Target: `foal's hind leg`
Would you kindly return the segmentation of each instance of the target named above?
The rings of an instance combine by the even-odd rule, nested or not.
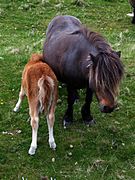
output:
[[[79,99],[79,96],[77,90],[73,89],[70,89],[70,87],[67,87],[68,96],[67,100],[68,104],[68,107],[64,116],[63,121],[64,128],[65,128],[73,122],[73,105],[75,101],[75,100]]]
[[[47,121],[49,133],[49,142],[50,148],[55,149],[56,147],[55,138],[54,140],[53,130],[55,118],[55,113],[54,115],[55,111],[55,105],[53,104],[50,109],[49,113],[47,115]]]
[[[93,91],[89,88],[87,88],[86,93],[85,103],[82,108],[81,112],[82,114],[82,118],[85,124],[87,125],[91,125],[95,124],[95,121],[92,116],[90,111],[90,107],[92,100],[93,95]]]
[[[17,103],[14,109],[12,110],[15,112],[17,112],[19,109],[23,99],[24,99],[25,93],[23,87],[21,85],[21,89],[19,94],[19,98]]]
[[[38,112],[39,114],[38,109],[38,102],[36,101],[29,101],[29,108],[31,120],[32,134],[32,140],[31,145],[28,152],[30,155],[34,155],[37,148],[37,135],[39,123],[39,116]]]

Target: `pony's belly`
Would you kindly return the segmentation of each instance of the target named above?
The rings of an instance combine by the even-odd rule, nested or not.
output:
[[[87,81],[83,79],[77,78],[74,79],[73,77],[61,77],[57,79],[59,80],[59,81],[66,84],[66,85],[76,89],[81,89],[86,88],[86,87],[88,83]]]

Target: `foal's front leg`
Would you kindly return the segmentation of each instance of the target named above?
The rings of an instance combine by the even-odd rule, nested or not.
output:
[[[17,112],[19,109],[23,99],[24,99],[25,93],[25,92],[22,86],[21,85],[21,89],[19,94],[19,98],[17,103],[14,109],[12,110],[15,112]]]
[[[85,103],[82,108],[81,112],[82,114],[82,118],[85,124],[87,125],[91,125],[95,124],[95,121],[92,116],[90,111],[90,107],[92,100],[93,95],[93,91],[89,88],[87,88],[86,93]]]
[[[66,111],[64,116],[63,121],[64,128],[65,128],[73,122],[73,105],[75,101],[75,100],[79,99],[79,96],[77,91],[78,90],[72,89],[69,87],[67,87],[68,96],[67,101],[68,103],[68,107]]]

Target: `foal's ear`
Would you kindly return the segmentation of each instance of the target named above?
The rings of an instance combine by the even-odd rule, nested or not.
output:
[[[121,55],[121,51],[117,51],[116,53],[119,57],[120,59]]]

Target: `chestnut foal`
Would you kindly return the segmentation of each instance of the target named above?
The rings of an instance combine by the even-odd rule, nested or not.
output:
[[[56,145],[53,134],[53,129],[55,118],[55,109],[58,96],[58,91],[57,87],[58,83],[55,75],[51,68],[45,63],[42,62],[43,58],[42,55],[37,54],[33,54],[30,59],[28,63],[26,65],[22,74],[22,81],[21,88],[18,101],[14,109],[15,112],[17,112],[25,95],[27,95],[29,107],[29,112],[31,120],[32,132],[32,140],[30,148],[28,152],[30,155],[34,155],[37,147],[37,135],[39,120],[39,113],[43,113],[42,112],[46,113],[47,120],[49,133],[49,142],[50,148],[55,149]]]

